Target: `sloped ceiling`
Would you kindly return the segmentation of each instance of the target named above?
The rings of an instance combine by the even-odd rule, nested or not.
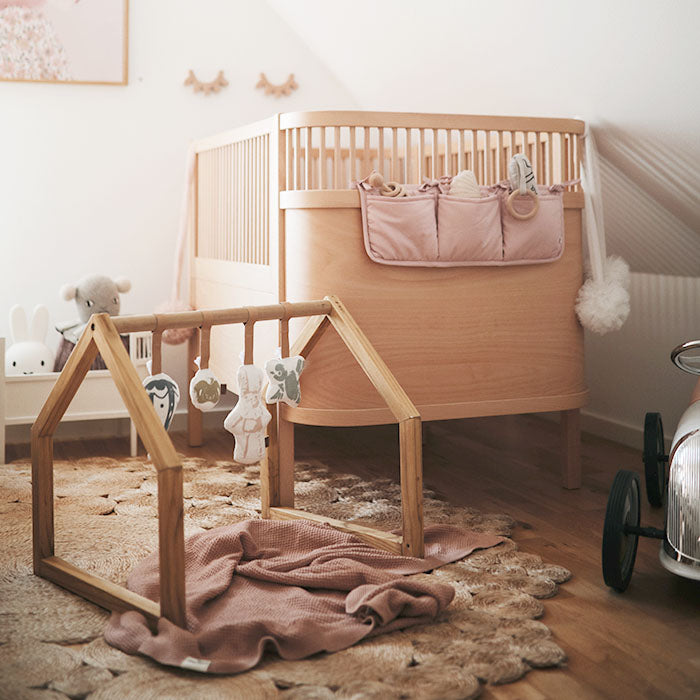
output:
[[[370,110],[550,116],[577,116],[588,121],[595,131],[601,155],[608,250],[625,256],[634,271],[700,277],[700,51],[696,37],[700,21],[700,2],[689,0],[662,3],[657,0],[588,0],[584,2],[501,0],[496,3],[468,0],[443,0],[439,3],[422,0],[356,0],[349,4],[323,0],[267,1],[341,82],[357,104]]]

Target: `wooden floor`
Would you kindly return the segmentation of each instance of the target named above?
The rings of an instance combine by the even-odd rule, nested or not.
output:
[[[432,423],[424,450],[425,484],[454,503],[476,507],[485,512],[506,512],[519,522],[513,536],[522,551],[535,553],[574,572],[555,598],[545,601],[545,621],[570,658],[566,669],[532,671],[515,684],[485,688],[483,699],[546,699],[606,698],[620,700],[671,698],[677,700],[700,698],[700,583],[668,574],[658,561],[659,541],[641,539],[634,573],[629,589],[620,595],[605,588],[600,569],[601,536],[608,490],[618,468],[642,471],[640,452],[585,434],[583,441],[583,488],[569,492],[559,486],[558,425],[535,416],[517,416]],[[316,459],[340,471],[398,477],[397,431],[395,426],[349,429],[297,428],[297,460]],[[97,453],[127,454],[126,440],[97,443],[58,443],[54,457],[73,459]],[[174,436],[178,450],[211,458],[231,458],[231,439],[222,431],[208,435],[205,448],[187,448],[183,435]],[[663,527],[662,513],[643,503],[642,524]],[[28,449],[10,448],[8,459],[27,456]]]

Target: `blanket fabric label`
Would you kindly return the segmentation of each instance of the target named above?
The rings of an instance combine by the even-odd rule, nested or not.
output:
[[[187,657],[179,664],[182,668],[203,673],[207,672],[211,662],[210,660],[200,659],[192,657]]]

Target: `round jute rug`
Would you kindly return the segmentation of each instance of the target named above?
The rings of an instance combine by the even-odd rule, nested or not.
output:
[[[91,700],[169,698],[207,699],[260,698],[363,700],[372,698],[443,700],[478,697],[484,684],[513,683],[533,668],[563,665],[567,657],[539,618],[544,612],[542,600],[557,594],[558,585],[571,577],[567,570],[520,551],[510,538],[501,545],[418,576],[450,583],[456,591],[454,600],[437,622],[373,638],[338,653],[317,655],[302,661],[285,661],[270,655],[254,670],[231,677],[212,677],[160,666],[146,658],[129,656],[107,645],[101,635],[109,613],[31,574],[31,465],[23,460],[0,468],[0,698],[24,699],[87,698]],[[123,585],[133,565],[157,547],[156,482],[154,467],[143,458],[92,458],[55,464],[55,504],[56,554],[83,568]],[[400,527],[400,487],[388,479],[365,481],[354,475],[333,473],[320,463],[297,464],[296,506],[316,513],[388,529]],[[185,535],[259,516],[259,468],[188,457],[184,458]],[[425,522],[458,524],[473,530],[509,535],[514,525],[510,517],[452,505],[425,491]]]

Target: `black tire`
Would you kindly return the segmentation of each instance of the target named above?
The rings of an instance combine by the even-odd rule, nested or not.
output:
[[[640,526],[640,478],[635,472],[620,470],[616,475],[609,494],[604,524],[602,548],[602,565],[603,575],[606,585],[620,592],[626,590],[631,578],[637,551],[638,535],[625,533],[625,526]]]
[[[666,460],[663,427],[660,413],[648,412],[645,417],[643,457],[647,498],[652,507],[662,507],[665,491],[665,466]]]

